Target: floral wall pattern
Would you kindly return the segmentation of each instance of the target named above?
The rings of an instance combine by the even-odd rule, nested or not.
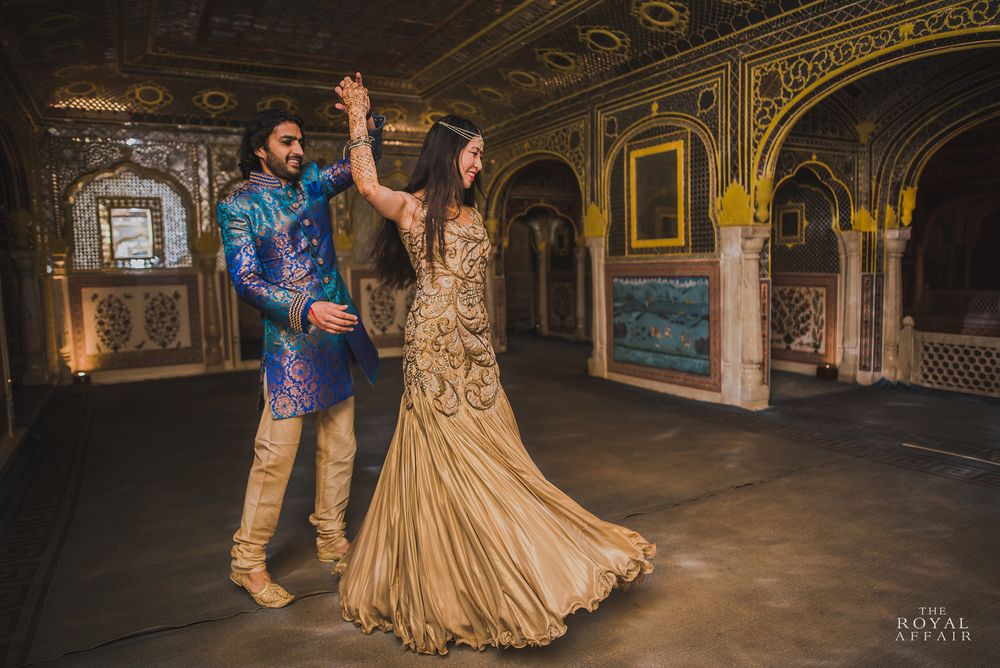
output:
[[[76,371],[89,371],[198,362],[202,360],[202,345],[198,307],[197,275],[188,273],[169,276],[145,276],[81,275],[74,277],[70,284],[72,316],[76,351]]]
[[[833,361],[836,350],[835,336],[836,275],[812,274],[796,274],[783,276],[775,275],[771,298],[770,339],[771,353],[774,358],[809,363],[817,363]]]
[[[360,317],[375,345],[385,354],[387,348],[398,348],[402,346],[406,320],[415,292],[413,284],[405,289],[395,289],[382,285],[378,280],[373,269],[357,268],[351,271],[351,293],[359,312]]]

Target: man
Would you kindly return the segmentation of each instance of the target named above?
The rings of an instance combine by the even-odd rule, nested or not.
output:
[[[264,341],[260,378],[263,410],[257,432],[240,528],[233,537],[231,581],[247,590],[261,607],[285,607],[294,597],[269,577],[265,549],[274,532],[298,446],[305,414],[315,414],[317,439],[316,504],[310,521],[317,529],[317,555],[322,562],[337,562],[347,550],[344,521],[355,451],[353,386],[349,369],[352,355],[372,384],[378,372],[378,357],[338,271],[328,201],[353,183],[348,159],[322,169],[306,161],[302,119],[286,110],[266,110],[255,115],[246,128],[239,154],[241,171],[247,182],[219,204],[217,210],[228,270],[238,295],[263,313]],[[369,140],[378,156],[384,116],[368,118]]]

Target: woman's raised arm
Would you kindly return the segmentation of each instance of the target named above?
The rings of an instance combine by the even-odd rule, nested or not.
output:
[[[346,76],[335,89],[348,115],[350,134],[350,140],[347,145],[349,152],[354,183],[362,195],[382,217],[395,221],[400,228],[408,229],[412,223],[413,214],[416,209],[416,198],[405,192],[393,190],[379,183],[376,165],[372,153],[366,118],[370,105],[367,91],[361,83],[359,74],[356,80]]]

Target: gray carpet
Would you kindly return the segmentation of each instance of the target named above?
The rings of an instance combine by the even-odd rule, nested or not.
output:
[[[1000,654],[1000,467],[946,455],[899,450],[901,440],[986,453],[1000,442],[998,405],[889,387],[864,388],[775,373],[775,406],[762,415],[675,399],[583,376],[587,347],[525,338],[501,359],[502,378],[534,461],[552,481],[598,516],[633,527],[659,544],[655,572],[628,591],[615,592],[595,613],[577,612],[566,636],[545,648],[481,652],[456,647],[446,659],[411,656],[391,634],[365,635],[339,619],[335,581],[314,557],[312,529],[307,520],[313,487],[312,431],[305,433],[269,564],[274,577],[300,598],[284,610],[262,610],[227,581],[229,540],[238,523],[255,422],[255,374],[242,373],[91,388],[94,421],[86,433],[86,457],[78,473],[78,498],[65,500],[71,520],[61,536],[35,626],[18,647],[22,661],[59,666],[383,666],[457,662],[462,665],[656,666],[779,665],[991,665]],[[359,386],[357,422],[359,449],[348,519],[352,532],[361,524],[394,424],[401,384],[398,360],[386,360],[378,389]],[[971,642],[896,641],[897,617],[919,617],[918,606],[943,606],[970,629]]]

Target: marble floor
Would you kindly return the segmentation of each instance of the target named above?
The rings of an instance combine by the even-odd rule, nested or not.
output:
[[[305,432],[269,563],[273,575],[299,598],[284,610],[262,610],[227,580],[230,537],[238,523],[255,425],[255,374],[245,372],[117,385],[57,388],[0,482],[0,660],[5,665],[100,666],[423,666],[438,662],[466,666],[772,666],[805,665],[996,666],[1000,644],[1000,402],[889,386],[862,387],[775,372],[771,409],[757,413],[684,400],[587,377],[583,372],[589,347],[523,337],[501,359],[502,378],[531,456],[550,480],[600,517],[634,528],[659,545],[653,574],[629,590],[617,591],[594,612],[572,615],[567,634],[545,648],[478,652],[461,646],[442,659],[409,655],[390,633],[367,636],[339,618],[336,582],[314,556],[309,515],[313,482],[313,432]],[[402,383],[398,360],[386,360],[379,386],[359,386],[356,424],[359,441],[348,521],[355,531],[367,508],[394,425]]]

